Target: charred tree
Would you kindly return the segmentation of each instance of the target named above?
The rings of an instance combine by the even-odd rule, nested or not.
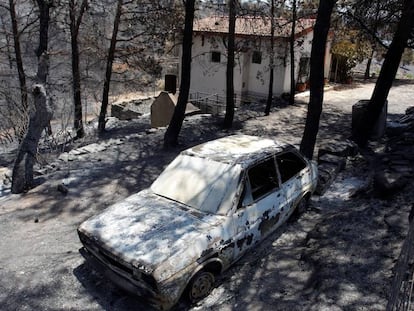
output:
[[[36,0],[38,5],[39,13],[39,44],[36,53],[38,60],[38,68],[36,76],[37,83],[42,84],[46,93],[46,87],[49,70],[48,47],[49,34],[50,14],[50,9],[54,2],[47,0]],[[47,131],[48,135],[52,135],[52,129],[49,121],[47,125]]]
[[[364,79],[366,80],[370,78],[370,70],[372,62],[372,60],[374,56],[376,48],[376,44],[374,40],[373,39],[371,46],[372,50],[369,58],[368,58],[366,67],[364,75]],[[380,9],[381,9],[380,4],[380,0],[377,0],[376,2],[375,19],[374,17],[373,28],[373,32],[374,34],[377,33],[379,21]]]
[[[13,0],[9,0],[9,7],[11,19],[14,47],[14,52],[18,75],[20,86],[21,99],[22,109],[23,114],[27,114],[28,104],[28,100],[26,78],[24,69],[20,43],[20,34],[18,28],[18,24],[16,12],[15,1]]]
[[[28,130],[21,143],[18,152],[16,160],[14,164],[12,175],[12,185],[11,189],[12,193],[21,193],[30,189],[33,187],[33,168],[36,158],[38,143],[43,130],[49,123],[53,115],[53,111],[48,101],[45,88],[42,84],[36,84],[33,88],[32,94],[33,92],[35,111],[30,118]]]
[[[112,35],[108,52],[105,77],[103,90],[102,101],[98,122],[98,130],[101,134],[105,131],[106,121],[106,117],[107,109],[109,102],[109,95],[110,85],[112,73],[112,67],[114,59],[117,40],[118,31],[122,13],[123,0],[118,0],[117,5],[113,27]]]
[[[290,95],[289,102],[292,106],[294,103],[294,98],[296,85],[295,80],[295,55],[294,51],[295,39],[295,32],[297,15],[296,0],[293,0],[292,7],[292,25],[290,37],[290,61],[291,59],[290,66]]]
[[[300,146],[300,150],[307,158],[312,159],[319,127],[320,116],[322,111],[324,79],[324,65],[327,37],[329,32],[331,16],[336,0],[321,0],[319,4],[316,22],[314,29],[314,35],[312,43],[310,66],[310,97],[307,114],[305,127]]]
[[[226,111],[224,121],[224,128],[231,128],[233,124],[235,103],[234,102],[234,79],[235,39],[236,10],[236,0],[229,0],[229,28],[228,32],[227,53],[227,58],[226,81]]]
[[[270,60],[269,65],[270,69],[269,78],[269,84],[267,102],[265,110],[265,114],[267,117],[270,113],[272,103],[273,99],[273,94],[274,72],[274,40],[275,25],[274,14],[274,10],[275,6],[274,4],[274,0],[271,0],[271,10],[270,14],[271,20],[271,27],[270,48]]]
[[[82,0],[82,3],[80,5],[79,12],[77,15],[77,4],[75,0],[70,0],[69,3],[70,30],[71,38],[72,69],[72,83],[74,106],[74,128],[76,132],[76,138],[82,138],[84,135],[84,129],[82,119],[82,109],[80,76],[79,61],[79,51],[78,40],[79,30],[82,20],[83,15],[87,8],[88,3],[87,0]]]
[[[385,104],[391,87],[396,75],[401,59],[403,53],[408,41],[412,34],[414,25],[414,0],[405,0],[400,21],[398,23],[397,28],[390,46],[387,52],[378,78],[371,98],[361,122],[357,127],[356,133],[354,135],[353,140],[361,147],[365,147],[368,141],[371,132],[375,124],[378,119]]]
[[[185,3],[185,21],[183,38],[182,49],[182,58],[181,79],[178,100],[171,120],[164,137],[164,148],[170,148],[176,146],[178,141],[178,137],[184,120],[186,107],[188,99],[190,87],[191,75],[192,42],[194,13],[195,9],[195,0],[187,0]]]
[[[4,39],[6,44],[5,47],[7,52],[7,56],[9,67],[12,70],[14,66],[14,60],[12,56],[11,45],[12,45],[11,41],[13,40],[10,33],[6,27],[6,24],[7,22],[4,16],[0,15],[0,22],[2,29],[3,34],[4,32]],[[10,5],[7,9],[5,6],[2,8],[5,8],[9,11],[9,15],[11,13],[10,10]],[[0,6],[0,10],[2,7],[3,6]],[[12,28],[12,32],[13,34],[13,30]]]
[[[12,193],[20,193],[33,187],[33,168],[36,158],[38,143],[44,129],[48,127],[49,133],[51,132],[50,125],[50,121],[53,114],[53,110],[48,99],[46,89],[47,78],[49,69],[49,62],[47,50],[48,48],[48,36],[50,17],[50,12],[51,2],[47,1],[37,0],[39,11],[39,45],[36,51],[38,58],[38,65],[36,78],[38,83],[33,86],[32,92],[34,99],[34,104],[35,112],[31,114],[27,131],[20,145],[15,163],[14,164],[12,176]]]
[[[52,5],[52,1],[46,0],[36,0],[38,5],[39,13],[39,44],[36,52],[39,62],[42,55],[48,51],[48,39],[49,33],[50,13],[50,9]],[[46,83],[47,76],[38,76],[39,82]],[[47,70],[45,73],[47,74]]]
[[[369,59],[368,57],[366,68],[364,74],[364,79],[366,80],[370,78],[371,74],[370,75],[370,70],[372,62],[373,57],[375,52],[375,44],[374,46],[373,44],[372,49]]]

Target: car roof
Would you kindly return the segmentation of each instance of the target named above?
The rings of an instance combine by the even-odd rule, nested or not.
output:
[[[273,140],[268,138],[240,134],[238,135],[233,135],[206,142],[183,151],[182,154],[192,156],[208,159],[219,162],[233,164],[239,164],[244,167],[248,166],[252,163],[264,158],[268,155],[283,151],[287,149],[293,148],[293,146],[289,144]]]

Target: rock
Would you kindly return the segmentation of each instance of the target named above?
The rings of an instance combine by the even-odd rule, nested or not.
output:
[[[0,181],[2,181],[4,185],[6,185],[11,184],[12,180],[12,170],[11,170],[6,167],[2,167],[1,169],[0,167]]]
[[[36,177],[45,175],[47,172],[45,171],[47,170],[43,168],[43,169],[34,170],[33,173],[34,177],[35,175]]]
[[[346,166],[346,160],[344,157],[335,155],[333,154],[324,154],[321,156],[319,156],[318,161],[319,164],[326,163],[339,166],[338,167],[338,172],[343,170]]]
[[[352,148],[349,147],[355,144],[341,143],[334,143],[326,146],[319,150],[318,155],[318,183],[314,194],[323,195],[335,179],[337,174],[341,171],[346,168],[346,157],[352,153]]]
[[[336,142],[320,146],[320,147],[318,151],[318,158],[325,154],[331,154],[343,157],[354,156],[358,153],[358,146],[353,142],[349,140],[347,140],[340,142]]]
[[[350,193],[349,194],[349,198],[357,198],[369,192],[369,187],[365,186],[364,187],[351,189]]]
[[[61,184],[59,184],[57,188],[58,191],[65,195],[67,194],[69,190],[68,189],[65,185]]]
[[[146,132],[148,134],[156,133],[158,129],[159,128],[149,128],[151,129],[147,129]]]
[[[66,152],[62,153],[58,158],[60,160],[64,162],[72,161],[76,159],[76,156],[72,154],[70,154]]]
[[[407,130],[408,126],[399,122],[388,122],[387,125],[386,134],[390,137],[398,136],[405,132]]]
[[[374,174],[373,180],[373,188],[375,193],[378,197],[385,198],[389,197],[398,192],[402,190],[407,183],[407,181],[402,174],[398,173],[392,173],[384,171],[379,171]]]
[[[405,113],[408,114],[414,114],[414,106],[407,108]]]
[[[402,123],[410,123],[414,121],[414,115],[407,114],[405,115],[399,119],[399,122]]]
[[[118,118],[120,120],[129,120],[136,119],[140,116],[142,115],[142,114],[138,112],[131,109],[131,107],[127,107],[125,103],[121,103],[119,104],[112,104],[111,107],[111,116],[114,117]]]
[[[80,148],[84,151],[88,153],[96,153],[104,151],[107,149],[106,147],[100,144],[94,143]]]
[[[334,164],[328,163],[323,163],[320,165],[318,165],[318,181],[317,186],[315,192],[315,194],[319,195],[323,195],[335,179],[339,171],[339,166]]]
[[[80,155],[87,153],[87,151],[82,148],[76,148],[78,149],[74,149],[69,152],[69,155],[77,156]]]

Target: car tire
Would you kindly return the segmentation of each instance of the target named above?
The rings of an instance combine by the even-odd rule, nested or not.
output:
[[[307,197],[306,196],[302,198],[296,206],[289,220],[289,222],[293,222],[297,220],[306,210],[307,209],[308,201]]]
[[[209,295],[212,290],[214,286],[215,278],[213,273],[204,270],[200,270],[191,280],[189,284],[188,291],[188,297],[191,303],[193,303],[198,301]]]
[[[295,210],[299,215],[303,214],[306,210],[308,205],[308,201],[307,197],[303,197],[297,205],[295,209]]]

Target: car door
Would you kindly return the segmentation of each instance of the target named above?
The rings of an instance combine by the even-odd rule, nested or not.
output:
[[[275,158],[272,156],[250,167],[246,172],[244,179],[243,191],[237,209],[233,215],[233,219],[235,230],[235,258],[239,257],[243,252],[253,244],[256,243],[275,229],[280,224],[286,209],[286,197],[283,191],[280,187],[280,178],[275,163]]]
[[[289,209],[289,216],[293,209],[303,196],[306,187],[310,182],[310,168],[302,157],[302,156],[293,150],[291,151],[287,151],[276,155],[276,159],[278,170],[280,174],[282,184],[281,187],[286,197],[287,202]]]

